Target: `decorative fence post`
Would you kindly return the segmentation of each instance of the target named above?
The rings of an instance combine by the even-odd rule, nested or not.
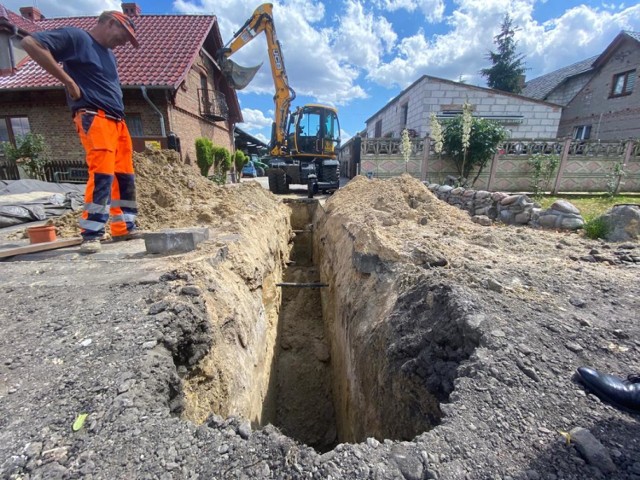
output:
[[[633,151],[636,143],[632,140],[628,140],[626,144],[625,149],[623,162],[623,166],[621,172],[618,177],[614,194],[615,195],[619,194],[620,187],[622,182],[622,179],[624,175],[624,166],[628,164],[631,158],[631,155]]]
[[[564,143],[562,152],[561,159],[556,179],[552,193],[553,195],[557,195],[567,161],[572,140],[567,138]]]
[[[487,189],[488,191],[492,191],[493,186],[495,179],[497,171],[498,162],[500,154],[500,149],[498,149],[494,155],[492,160],[489,178],[488,181]]]

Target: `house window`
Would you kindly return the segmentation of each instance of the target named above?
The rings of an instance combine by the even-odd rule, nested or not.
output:
[[[17,116],[13,117],[0,117],[0,145],[4,142],[10,142],[15,146],[16,137],[19,137],[31,132],[30,125],[27,117],[22,117]],[[2,153],[2,149],[0,149],[0,156]]]
[[[407,125],[408,115],[408,103],[407,103],[401,106],[401,126],[404,127]]]
[[[375,127],[374,138],[380,138],[382,135],[382,120],[378,120],[377,122],[376,120]]]
[[[614,75],[612,85],[612,89],[610,97],[614,97],[628,95],[632,93],[634,86],[635,82],[636,70],[632,70],[626,72]]]
[[[576,140],[585,140],[590,138],[591,126],[592,125],[580,125],[582,126],[578,126],[574,127],[574,133],[573,138]]]
[[[141,115],[139,114],[127,114],[125,121],[131,137],[144,137]]]

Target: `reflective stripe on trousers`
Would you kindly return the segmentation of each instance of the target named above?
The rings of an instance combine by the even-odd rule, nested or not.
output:
[[[125,122],[106,118],[101,110],[96,113],[78,112],[74,118],[75,126],[86,153],[86,162],[88,166],[89,174],[85,192],[85,204],[80,225],[84,239],[100,238],[104,235],[106,223],[111,215],[111,232],[114,237],[124,235],[135,228],[135,217],[137,213],[137,205],[135,199],[135,180],[132,157],[132,142]]]

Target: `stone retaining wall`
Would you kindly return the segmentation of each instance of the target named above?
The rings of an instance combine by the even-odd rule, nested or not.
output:
[[[470,213],[474,222],[484,225],[489,225],[496,221],[512,225],[525,225],[562,230],[575,230],[581,228],[584,224],[584,220],[577,208],[567,201],[559,200],[554,203],[551,208],[544,210],[528,196],[524,194],[511,195],[503,192],[491,192],[480,190],[475,190],[436,184],[428,184],[429,190],[440,199]]]

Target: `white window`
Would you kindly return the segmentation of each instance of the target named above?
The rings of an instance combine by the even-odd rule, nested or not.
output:
[[[576,140],[585,140],[590,138],[591,126],[592,125],[580,125],[582,126],[578,126],[574,127],[574,131],[573,138]]]
[[[612,85],[611,97],[623,96],[631,94],[633,90],[635,82],[636,71],[633,70],[622,73],[614,75]]]

